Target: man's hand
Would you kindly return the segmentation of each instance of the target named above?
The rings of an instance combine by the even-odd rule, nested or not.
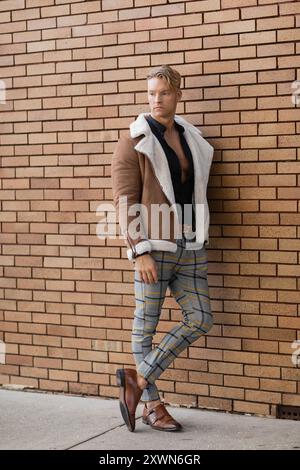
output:
[[[157,268],[156,263],[153,257],[148,253],[147,253],[136,258],[135,263],[135,269],[138,273],[139,271],[140,280],[141,280],[147,284],[155,283],[158,281],[157,272]]]

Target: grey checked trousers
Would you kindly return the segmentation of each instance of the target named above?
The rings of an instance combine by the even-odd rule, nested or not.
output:
[[[199,250],[185,250],[185,238],[177,240],[177,251],[173,253],[162,251],[153,251],[151,254],[156,261],[158,273],[158,283],[147,284],[140,280],[137,270],[134,279],[136,305],[132,330],[132,349],[138,373],[148,381],[149,385],[143,391],[141,401],[150,401],[159,399],[159,394],[155,381],[176,357],[186,348],[204,334],[210,330],[213,324],[207,278],[207,255],[205,245]],[[160,343],[153,349],[152,341],[155,334],[166,292],[167,286],[181,308],[183,316],[182,321],[166,334]]]

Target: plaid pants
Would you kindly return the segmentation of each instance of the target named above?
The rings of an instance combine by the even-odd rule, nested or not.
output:
[[[135,296],[136,304],[132,332],[132,350],[136,364],[138,374],[142,375],[150,384],[143,391],[141,400],[148,401],[160,399],[158,390],[154,382],[177,356],[186,348],[201,336],[209,331],[213,324],[207,279],[207,255],[205,246],[197,250],[185,250],[185,238],[177,240],[177,251],[174,253],[162,251],[155,251],[151,253],[156,262],[158,274],[158,283],[145,284],[139,277],[139,273],[135,270]],[[152,349],[152,341],[159,319],[166,292],[168,285],[172,294],[182,309],[183,317],[182,321],[166,334],[158,346]]]

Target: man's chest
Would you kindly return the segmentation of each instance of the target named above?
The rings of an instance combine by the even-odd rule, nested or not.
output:
[[[184,183],[186,180],[188,176],[189,168],[189,163],[188,159],[185,154],[179,136],[174,138],[169,138],[165,136],[165,140],[169,146],[173,149],[177,156],[181,169],[182,174],[181,178],[181,182]]]

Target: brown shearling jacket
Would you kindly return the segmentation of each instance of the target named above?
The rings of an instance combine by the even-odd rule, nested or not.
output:
[[[169,167],[164,151],[158,140],[153,134],[145,117],[149,113],[141,113],[138,117],[130,126],[130,131],[119,139],[112,158],[112,185],[114,204],[119,214],[119,224],[127,246],[127,255],[130,260],[134,259],[135,255],[147,251],[159,250],[175,252],[177,248],[176,241],[178,227],[182,227],[176,204]],[[194,180],[193,205],[196,210],[196,240],[187,244],[186,249],[198,249],[209,242],[209,210],[206,195],[207,185],[214,152],[214,148],[202,137],[202,133],[194,126],[178,115],[174,115],[174,119],[185,128],[184,135],[192,152],[194,167]],[[161,215],[155,218],[151,210],[162,205],[167,209],[169,218],[169,231],[164,225],[166,217]],[[130,214],[130,208],[135,209],[141,208],[139,212],[134,210]]]

